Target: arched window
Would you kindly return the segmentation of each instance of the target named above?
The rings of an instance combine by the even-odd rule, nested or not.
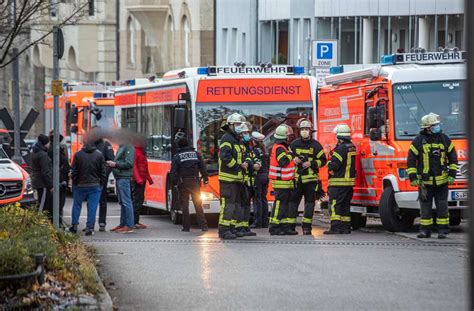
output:
[[[182,23],[181,23],[183,35],[183,46],[184,62],[185,66],[190,66],[190,59],[189,55],[190,45],[190,33],[191,31],[188,19],[186,16],[183,16]]]
[[[129,17],[127,23],[127,47],[128,63],[134,65],[136,62],[136,33],[134,23],[132,17]]]

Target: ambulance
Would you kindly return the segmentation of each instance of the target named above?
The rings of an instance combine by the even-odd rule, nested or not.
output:
[[[441,118],[443,132],[451,138],[455,146],[459,162],[458,171],[454,185],[449,187],[448,201],[450,216],[450,225],[460,225],[463,212],[468,207],[468,175],[467,134],[465,128],[465,116],[464,93],[467,86],[465,62],[465,53],[456,49],[439,52],[394,54],[382,57],[380,65],[343,73],[343,67],[334,68],[341,73],[326,76],[326,86],[320,88],[317,111],[317,136],[329,156],[337,141],[333,130],[336,125],[343,123],[349,125],[352,130],[352,139],[357,148],[357,179],[351,208],[352,224],[353,228],[358,228],[366,225],[367,216],[380,217],[383,225],[389,231],[404,231],[409,229],[419,215],[418,189],[410,185],[407,171],[407,154],[411,142],[420,131],[420,118],[431,112],[438,114]],[[327,182],[327,168],[322,170],[323,179]]]
[[[146,188],[145,205],[152,208],[169,211],[173,222],[179,223],[181,215],[172,208],[176,198],[169,175],[172,157],[175,152],[174,137],[177,131],[184,131],[191,144],[201,153],[209,174],[209,185],[203,185],[200,191],[204,209],[211,221],[215,223],[219,210],[218,153],[222,132],[221,127],[227,116],[236,112],[244,115],[254,128],[265,136],[264,142],[267,148],[273,144],[273,133],[280,124],[287,124],[293,127],[296,134],[296,123],[302,116],[314,121],[316,98],[316,79],[304,74],[304,67],[264,65],[260,66],[247,66],[240,64],[235,66],[189,68],[167,72],[159,82],[137,84],[115,90],[115,120],[117,127],[128,128],[147,137],[148,141],[147,151],[150,172],[154,183]],[[190,203],[190,212],[194,214],[194,207]]]

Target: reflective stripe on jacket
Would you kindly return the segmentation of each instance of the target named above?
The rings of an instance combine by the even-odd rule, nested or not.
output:
[[[273,188],[294,188],[295,164],[292,156],[287,147],[283,144],[274,143],[270,157],[269,179],[273,180],[272,181]]]
[[[351,141],[347,140],[342,143],[339,143],[336,147],[328,164],[329,178],[328,182],[328,186],[354,186],[356,178],[355,160],[356,156],[356,148]]]
[[[327,161],[323,148],[319,142],[313,139],[306,140],[300,139],[296,139],[290,144],[290,149],[292,153],[295,157],[299,157],[303,162],[296,166],[295,179],[303,183],[315,182],[319,180],[319,174],[318,176],[319,169],[325,165]],[[302,163],[308,161],[312,164],[309,167],[305,168],[302,167]]]
[[[234,134],[227,132],[222,136],[219,148],[219,180],[225,182],[242,183],[244,179],[243,171],[241,166],[243,162],[245,147],[240,143],[238,138]]]
[[[457,155],[454,144],[451,141],[448,136],[442,133],[436,134],[428,134],[423,130],[411,143],[407,159],[407,172],[411,181],[417,179],[421,179],[425,185],[445,185],[448,181],[448,176],[455,178],[457,173],[458,165]]]

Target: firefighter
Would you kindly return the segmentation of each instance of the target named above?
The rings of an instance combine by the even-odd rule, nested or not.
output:
[[[177,141],[179,150],[174,156],[171,167],[171,179],[174,186],[178,186],[178,203],[182,212],[183,220],[183,227],[182,231],[186,232],[190,232],[189,198],[191,196],[195,208],[197,221],[202,231],[208,231],[207,221],[203,212],[200,189],[200,179],[199,174],[201,174],[204,184],[208,184],[208,176],[207,171],[200,154],[191,147],[189,145],[187,138],[182,137]]]
[[[429,113],[421,118],[421,132],[412,142],[408,153],[407,162],[408,166],[407,171],[412,186],[418,186],[421,215],[420,226],[420,232],[417,238],[429,238],[431,235],[431,230],[433,223],[432,205],[434,200],[436,207],[436,221],[438,229],[438,239],[445,239],[449,232],[448,195],[448,184],[454,184],[458,165],[456,149],[448,136],[441,132],[440,120],[439,116],[433,113]]]
[[[254,131],[252,134],[252,141],[254,145],[252,149],[260,168],[253,173],[255,177],[254,182],[255,195],[254,196],[254,221],[251,227],[254,228],[268,228],[268,205],[267,196],[269,180],[268,174],[269,170],[269,155],[263,143],[265,136],[258,132]]]
[[[311,137],[312,131],[312,123],[306,119],[300,119],[297,124],[301,138],[295,140],[290,144],[290,149],[294,157],[294,161],[296,165],[295,178],[296,187],[291,196],[290,200],[290,204],[287,221],[290,226],[290,234],[298,234],[295,230],[298,207],[303,196],[304,196],[304,213],[302,221],[303,235],[311,235],[315,203],[315,200],[320,199],[322,195],[322,191],[318,173],[320,168],[324,166],[327,161],[322,145],[316,140]]]
[[[353,194],[353,188],[355,184],[356,171],[355,166],[356,148],[351,141],[351,131],[348,125],[344,124],[339,124],[335,129],[337,140],[337,144],[333,152],[330,160],[328,164],[328,174],[329,172],[328,187],[331,226],[329,230],[324,232],[324,234],[351,234],[350,213],[350,205]]]
[[[275,195],[275,200],[270,219],[270,224],[269,231],[271,235],[285,235],[289,233],[289,226],[286,220],[288,211],[291,192],[294,188],[295,163],[288,147],[288,138],[292,133],[292,129],[288,125],[282,124],[277,127],[274,134],[275,142],[272,148],[270,156],[270,162],[269,175]]]
[[[250,130],[251,132],[251,124],[248,122],[244,122],[241,126],[241,135],[242,143],[245,147],[244,152],[245,162],[248,162],[248,167],[243,170],[244,178],[244,182],[241,188],[241,209],[235,227],[237,232],[239,232],[245,236],[256,236],[256,233],[251,231],[249,222],[250,218],[251,201],[254,196],[254,185],[255,181],[254,176],[254,171],[258,171],[260,168],[260,164],[256,160],[255,155],[250,145],[251,141]]]
[[[220,209],[219,223],[218,227],[219,237],[223,239],[234,239],[237,237],[242,237],[243,233],[235,231],[235,225],[240,212],[241,204],[241,199],[240,194],[244,179],[244,172],[248,167],[248,163],[244,161],[244,154],[245,146],[240,142],[241,124],[246,121],[245,117],[237,113],[232,113],[222,127],[225,132],[220,141],[219,162]]]

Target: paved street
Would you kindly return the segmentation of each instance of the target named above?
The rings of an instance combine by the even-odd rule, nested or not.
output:
[[[312,237],[270,237],[266,230],[257,230],[258,238],[246,238],[228,242],[218,240],[215,228],[203,234],[196,227],[192,233],[182,233],[179,226],[173,225],[166,215],[153,216],[143,216],[143,222],[150,228],[126,235],[108,232],[104,233],[97,232],[92,238],[84,238],[96,248],[100,262],[99,271],[115,303],[121,310],[222,309],[273,310],[444,310],[461,310],[466,308],[465,284],[467,280],[465,234],[459,229],[443,242],[433,239],[424,242],[414,238],[416,233],[393,234],[384,232],[380,226],[374,223],[362,232],[354,232],[349,236],[325,236],[321,233],[327,225],[318,220]],[[118,223],[119,208],[117,203],[110,204],[109,229]]]

